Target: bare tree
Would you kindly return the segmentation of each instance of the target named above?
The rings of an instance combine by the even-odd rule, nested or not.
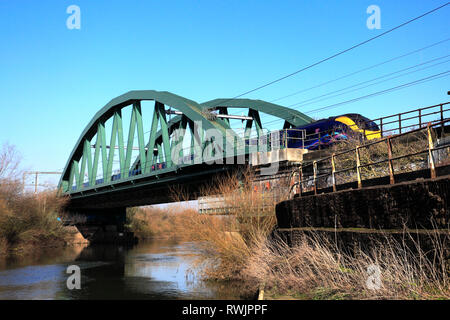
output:
[[[17,180],[20,175],[19,166],[21,157],[15,146],[11,145],[5,142],[0,149],[0,181],[5,180]]]
[[[22,173],[19,168],[20,160],[20,155],[15,146],[9,144],[4,142],[0,149],[0,199],[6,200],[7,202],[11,201],[17,197],[17,195],[21,193],[23,188],[23,184],[21,179]]]

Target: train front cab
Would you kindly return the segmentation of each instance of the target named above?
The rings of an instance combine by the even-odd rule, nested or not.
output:
[[[381,132],[377,124],[370,120],[358,114],[349,114],[341,116],[335,118],[335,122],[339,122],[344,124],[352,130],[359,133],[363,134],[367,140],[378,139],[376,138],[381,138]]]

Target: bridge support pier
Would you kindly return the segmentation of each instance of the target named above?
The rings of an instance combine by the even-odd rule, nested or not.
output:
[[[128,244],[133,244],[137,242],[137,237],[125,227],[126,219],[126,210],[125,206],[120,208],[96,209],[80,209],[72,208],[68,209],[71,219],[71,224],[74,224],[83,236],[92,243],[105,243]]]

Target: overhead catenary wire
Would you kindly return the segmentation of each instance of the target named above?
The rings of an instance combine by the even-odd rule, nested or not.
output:
[[[370,66],[353,72],[337,78],[327,81],[306,89],[301,90],[289,95],[281,97],[269,102],[274,102],[297,94],[311,90],[336,81],[346,78],[364,71],[366,71],[385,64],[405,57],[413,54],[441,44],[446,42],[450,40],[450,38],[445,39],[426,46],[387,60]],[[251,92],[255,91],[260,89],[271,84],[282,80],[295,74],[299,73],[331,59],[371,41],[395,30],[421,18],[438,10],[448,5],[450,2],[448,2],[441,6],[427,12],[415,18],[411,19],[406,22],[399,25],[381,34],[369,39],[329,57],[318,62],[308,66],[288,75],[263,86],[251,90]],[[218,107],[220,105],[249,93],[251,93],[247,92],[229,99],[223,100],[217,105],[210,108]],[[151,131],[147,131],[143,133],[146,134]],[[137,139],[136,135],[133,140]]]
[[[281,77],[264,84],[253,89],[249,90],[237,95],[230,99],[220,102],[216,107],[230,100],[235,99],[269,86],[291,77],[314,67],[344,54],[359,47],[364,45],[377,39],[409,24],[446,7],[450,2],[446,2],[446,3],[422,14],[390,29],[378,35],[361,42],[348,48],[338,52],[326,58],[320,60],[307,66]]]
[[[324,100],[336,97],[341,95],[346,94],[372,86],[378,84],[421,71],[446,63],[450,61],[449,59],[445,60],[446,61],[436,63],[429,66],[401,74],[395,77],[387,78],[392,75],[400,73],[408,70],[413,69],[426,64],[449,57],[450,55],[446,55],[435,59],[429,60],[423,63],[418,64],[393,72],[377,77],[343,88],[330,92],[305,100],[298,102],[288,106],[289,107],[297,106],[301,105],[303,107],[307,105],[313,104]],[[380,79],[385,79],[382,81],[376,82],[371,84],[348,91],[339,94],[333,95],[333,94],[362,85],[368,83],[375,81]]]
[[[383,90],[366,95],[355,98],[337,103],[316,109],[305,112],[309,114],[311,113],[318,112],[336,107],[341,105],[346,104],[352,103],[358,101],[372,97],[384,94],[404,88],[416,85],[448,76],[450,75],[450,70],[449,70],[439,73],[420,79]],[[265,124],[273,123],[281,120],[278,119]],[[96,177],[102,176],[100,172]],[[116,172],[120,172],[118,171],[116,170]]]
[[[320,98],[329,96],[336,93],[368,83],[381,79],[385,78],[398,73],[424,65],[449,57],[450,55],[446,55],[436,58],[417,64],[377,77],[354,84],[346,87],[317,96],[286,106],[289,107],[294,107],[300,105],[304,106],[309,104],[316,103],[325,99],[321,99],[317,101],[313,101]],[[441,64],[446,63],[450,60],[446,60],[446,61],[434,64],[430,66],[423,68],[410,72],[399,75],[401,76],[388,78],[386,81],[392,80],[402,76],[421,71]],[[336,95],[334,95],[326,99],[331,98],[359,90],[379,83],[381,82],[377,82],[372,84]],[[262,119],[265,115],[261,115]],[[304,105],[302,104],[307,102],[309,102]]]
[[[355,98],[350,99],[326,106],[315,109],[310,110],[305,112],[307,114],[311,114],[326,110],[331,109],[338,106],[354,102],[376,96],[389,93],[395,91],[408,87],[434,80],[444,77],[449,76],[450,70],[442,72],[420,79],[389,88]],[[265,125],[273,124],[280,121],[284,121],[284,119],[277,119],[272,121],[266,122]]]
[[[306,92],[323,86],[332,83],[352,76],[372,69],[386,64],[406,57],[430,48],[444,43],[450,40],[450,38],[448,38],[426,46],[406,53],[395,57],[361,69],[352,72],[331,80],[326,81],[305,89],[300,90],[295,92],[270,101],[271,103]]]
[[[420,15],[407,21],[388,30],[378,35],[368,39],[350,47],[318,61],[284,76],[271,81],[255,88],[242,93],[230,99],[226,100],[220,102],[216,107],[228,101],[241,97],[269,86],[291,77],[314,67],[337,57],[377,39],[392,32],[409,24],[446,7],[450,2],[446,2],[446,3]],[[336,104],[314,110],[308,111],[311,112],[319,110],[324,110],[324,108],[327,108],[340,105],[347,102],[342,102],[337,104]],[[398,86],[381,92],[391,92],[389,90],[396,90],[404,87],[402,86]],[[413,85],[422,81],[429,78],[425,78],[420,80],[414,81],[407,85]],[[359,99],[371,96],[375,94],[373,94],[358,98]],[[352,99],[351,101],[356,100]]]
[[[441,73],[417,80],[404,84],[391,88],[367,95],[334,104],[305,112],[306,113],[318,112],[345,104],[355,102],[363,99],[397,90],[402,88],[407,87],[436,79],[443,76],[446,76],[449,71]],[[444,56],[429,60],[425,62],[390,73],[386,75],[381,76],[374,79],[368,80],[350,87],[358,86],[358,85],[376,80],[394,74],[422,65],[430,63],[444,58],[450,56],[450,55]],[[446,60],[446,61],[432,65],[428,67],[417,70],[400,75],[403,76],[414,72],[421,71],[427,68],[450,61],[450,60]],[[266,125],[285,120],[283,119],[275,119],[277,120],[266,122]],[[350,88],[348,87],[343,89],[337,90],[337,92]],[[369,85],[369,86],[377,84],[381,82],[377,82]],[[360,88],[356,88],[359,90],[368,87],[367,86]],[[398,76],[388,79],[389,80],[400,77]],[[350,93],[349,92],[345,92],[339,95]],[[119,163],[119,161],[112,161],[115,163]],[[233,128],[236,129],[241,129],[239,128]],[[352,90],[352,92],[356,90]]]
[[[450,60],[446,60],[446,61],[434,64],[430,66],[409,72],[402,74],[398,76],[392,77],[385,80],[376,82],[365,86],[334,95],[330,97],[311,102],[302,106],[308,105],[314,103],[346,94],[359,90],[391,80],[404,76],[417,72],[445,63],[449,62]],[[410,82],[411,83],[404,84],[388,89],[386,93],[397,90],[397,88],[400,89],[404,87],[408,87],[415,84],[419,84],[426,81],[423,81],[429,78],[433,78],[427,81],[435,80],[434,77],[437,75],[432,75],[432,76]],[[264,123],[265,127],[269,125],[273,125],[275,123],[282,122],[286,121],[283,119],[276,119]],[[322,111],[321,109],[325,107],[322,107],[308,111],[304,111],[305,114],[308,114],[314,111]],[[398,71],[395,72],[381,77],[379,77],[368,81],[372,81],[376,79],[383,78],[386,76],[400,72]],[[342,91],[342,90],[362,84],[363,83],[355,85],[342,89],[335,91],[336,92]],[[345,100],[344,102],[340,102],[336,104],[336,106],[346,104]],[[403,71],[412,68],[410,67],[399,71]],[[347,101],[353,101],[353,98]],[[434,62],[437,59],[433,59]],[[444,72],[445,75],[448,72]],[[372,97],[372,94],[368,95]],[[439,76],[435,79],[440,78]],[[442,73],[439,73],[438,76]],[[366,81],[362,83],[368,82]],[[383,92],[386,90],[382,90]]]
[[[366,95],[352,99],[337,103],[326,106],[319,108],[307,111],[305,113],[311,114],[311,113],[330,109],[338,106],[344,104],[355,102],[360,100],[387,93],[415,85],[434,80],[444,77],[449,75],[450,70],[436,74],[417,80],[380,91]]]
[[[320,83],[308,88],[297,91],[292,94],[284,96],[280,98],[270,101],[272,103],[282,99],[296,95],[300,93],[306,92],[326,85],[352,76],[360,73],[392,62],[422,51],[442,44],[450,40],[450,38],[447,38],[428,45],[400,55],[383,61],[367,67],[351,72],[333,79]],[[268,116],[264,114],[260,115],[262,121]],[[288,107],[293,107],[300,103],[296,103],[291,105],[288,105]],[[278,119],[270,122],[277,121]],[[314,99],[318,97],[312,98]],[[278,120],[283,121],[285,120]]]

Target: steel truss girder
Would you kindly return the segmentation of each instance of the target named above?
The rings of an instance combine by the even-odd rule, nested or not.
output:
[[[285,120],[284,127],[294,127],[307,124],[315,120],[298,111],[275,104],[260,100],[244,99],[229,99],[223,98],[209,101],[202,103],[201,105],[204,110],[218,109],[220,113],[228,114],[227,109],[232,108],[245,108],[277,117]]]
[[[215,129],[225,135],[228,127],[205,117],[199,104],[195,102],[168,92],[161,92],[150,90],[145,91],[131,91],[112,100],[99,111],[86,127],[77,142],[67,162],[60,181],[60,186],[64,192],[70,192],[74,179],[77,190],[83,188],[83,183],[87,166],[89,186],[95,186],[100,156],[102,159],[103,183],[110,183],[115,152],[117,144],[119,156],[121,178],[128,177],[130,168],[132,148],[135,133],[137,128],[139,151],[138,162],[145,164],[142,171],[147,174],[157,160],[166,162],[166,166],[171,167],[171,135],[173,125],[180,126],[178,121],[169,123],[166,118],[165,106],[169,106],[182,112],[187,118],[179,121],[187,123],[187,119],[200,122],[203,129]],[[149,142],[146,147],[150,152],[145,150],[141,104],[143,100],[155,100],[155,109],[153,113],[153,119]],[[132,113],[126,151],[123,138],[123,130],[121,109],[132,104]],[[105,123],[109,118],[113,119],[109,153],[107,151],[105,131]],[[93,162],[90,147],[91,141],[95,135],[97,136]],[[156,154],[152,153],[153,148],[158,150]]]
[[[220,100],[214,100],[201,105],[193,101],[168,92],[160,92],[152,90],[131,91],[112,100],[99,111],[95,115],[83,131],[70,155],[60,180],[60,187],[64,193],[70,193],[75,182],[76,193],[88,188],[95,188],[101,158],[103,180],[100,186],[112,185],[128,178],[130,170],[141,169],[141,174],[151,174],[152,166],[159,161],[166,163],[166,169],[173,166],[171,151],[182,142],[186,132],[191,132],[190,153],[200,157],[205,149],[210,150],[211,156],[221,156],[226,157],[227,144],[233,144],[236,149],[235,139],[241,139],[230,129],[229,118],[211,118],[207,116],[213,106],[223,115],[228,115],[228,108],[239,107],[249,108],[245,136],[249,135],[254,124],[258,137],[262,134],[262,125],[258,112],[263,112],[283,118],[291,127],[313,120],[297,111],[258,100],[238,99],[234,101],[227,100],[226,105],[220,105]],[[141,101],[151,100],[155,101],[149,139],[146,145],[143,129],[143,118]],[[127,141],[125,147],[122,119],[122,109],[130,105],[132,109]],[[118,150],[120,169],[120,181],[111,181],[114,158],[116,148]],[[205,140],[204,132],[210,129],[216,129],[223,137],[223,144],[217,144],[212,137]],[[105,122],[111,118],[113,122],[109,148],[106,144]],[[181,114],[167,121],[165,106],[178,110]],[[131,166],[133,146],[136,134],[139,154]],[[92,157],[91,142],[96,135],[95,148]],[[87,170],[88,186],[83,186]],[[178,155],[183,158],[183,147]],[[197,129],[197,123],[202,126]]]

